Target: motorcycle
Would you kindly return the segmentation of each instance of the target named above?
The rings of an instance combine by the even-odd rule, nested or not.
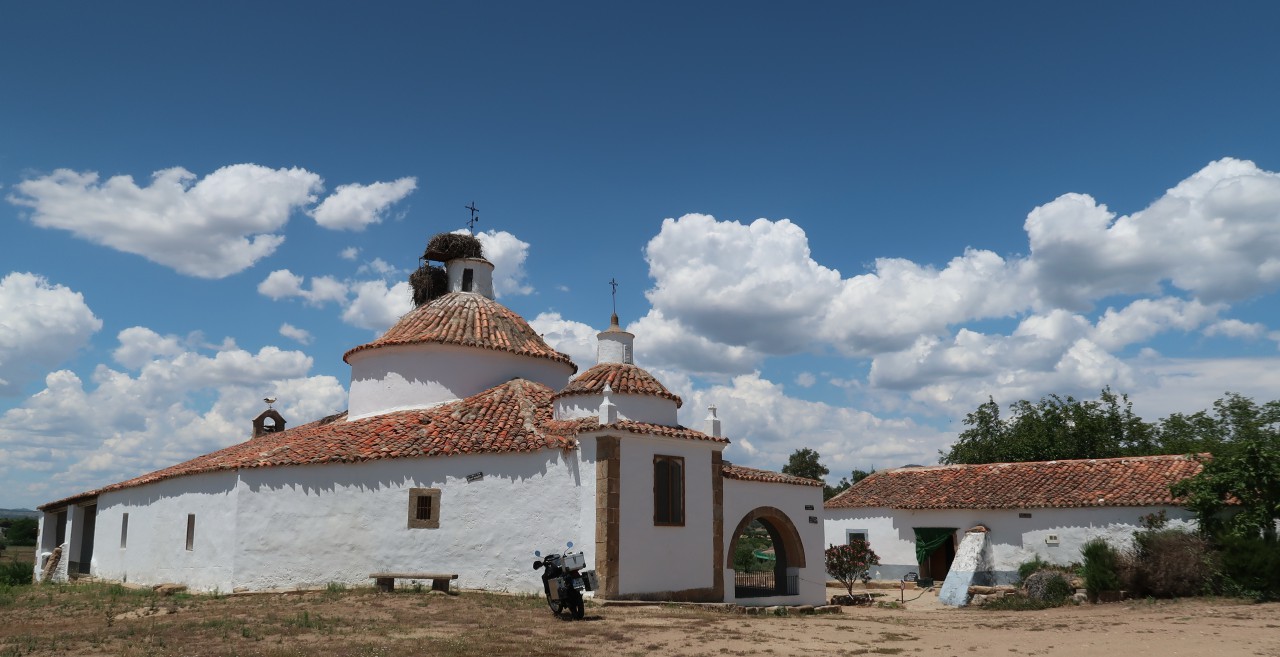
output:
[[[534,570],[543,569],[542,578],[547,603],[553,614],[559,616],[566,610],[573,619],[582,619],[585,611],[582,591],[595,591],[598,587],[598,579],[595,570],[582,570],[585,566],[585,557],[581,551],[574,553],[570,551],[574,544],[568,541],[566,549],[562,554],[551,553],[543,557],[541,551],[535,551],[534,555],[542,558],[533,563]]]

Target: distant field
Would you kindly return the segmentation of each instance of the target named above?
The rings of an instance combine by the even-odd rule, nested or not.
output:
[[[7,546],[0,554],[0,563],[15,562],[35,563],[35,546]]]

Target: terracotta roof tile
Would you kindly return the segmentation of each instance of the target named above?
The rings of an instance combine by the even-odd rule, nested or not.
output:
[[[570,448],[575,444],[571,436],[549,433],[546,428],[552,418],[551,388],[519,378],[465,399],[428,409],[394,412],[347,422],[344,413],[276,433],[270,433],[173,466],[42,506],[47,509],[103,493],[186,475],[236,469],[481,453],[528,452],[551,448]]]
[[[622,420],[608,425],[601,425],[596,418],[588,417],[571,420],[555,420],[548,423],[548,430],[559,435],[574,436],[583,433],[602,431],[621,431],[630,433],[659,435],[664,437],[725,443],[731,442],[726,438],[714,436],[681,426],[670,426],[626,420]]]
[[[820,481],[776,472],[745,467],[725,462],[722,466],[722,473],[724,477],[738,480],[821,487],[825,484]]]
[[[658,380],[645,370],[633,364],[617,363],[601,363],[592,367],[574,379],[562,390],[555,395],[552,399],[574,394],[601,394],[607,383],[613,392],[631,394],[656,396],[674,401],[678,409],[682,404],[681,398],[667,390]]]
[[[900,468],[874,473],[824,504],[827,509],[875,507],[902,509],[983,509],[1169,505],[1179,503],[1168,491],[1171,484],[1197,474],[1203,466],[1195,458],[1179,455],[1122,458]]]
[[[407,313],[387,332],[372,342],[353,348],[344,354],[343,359],[348,362],[352,353],[386,346],[431,343],[451,344],[497,350],[522,355],[548,359],[568,364],[576,371],[576,367],[568,356],[551,348],[522,317],[504,306],[480,294],[468,293],[451,293],[440,297]]]
[[[280,432],[266,434],[167,468],[40,506],[43,511],[92,498],[99,494],[187,475],[238,469],[332,463],[346,463],[398,458],[434,457],[464,454],[529,452],[552,448],[571,449],[579,433],[604,429],[594,418],[566,421],[553,421],[552,388],[522,379],[515,379],[468,398],[423,410],[399,411],[347,422],[345,412]],[[683,439],[729,442],[691,429],[628,421],[608,425],[607,429]]]

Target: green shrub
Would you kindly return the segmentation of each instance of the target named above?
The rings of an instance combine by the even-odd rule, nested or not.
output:
[[[1055,567],[1050,563],[1042,560],[1039,555],[1035,555],[1032,560],[1022,563],[1018,568],[1018,579],[1019,583],[1025,582],[1029,576],[1039,571]]]
[[[18,586],[23,585],[30,585],[33,581],[33,565],[25,562],[9,562],[0,564],[0,585]]]
[[[1119,556],[1115,549],[1099,537],[1086,543],[1081,549],[1083,560],[1080,573],[1084,581],[1086,590],[1091,598],[1095,599],[1100,592],[1119,590],[1120,586],[1120,579],[1118,574]]]
[[[1028,599],[1035,601],[1047,603],[1053,606],[1061,605],[1069,598],[1072,592],[1071,587],[1062,573],[1054,570],[1043,570],[1029,575],[1024,586]]]
[[[1222,579],[1221,585],[1224,593],[1255,598],[1261,601],[1280,600],[1280,544],[1270,543],[1258,538],[1227,537],[1222,538],[1220,545],[1220,571]]]
[[[880,563],[878,556],[869,546],[867,541],[860,539],[851,539],[849,544],[840,546],[832,545],[825,551],[825,562],[827,573],[846,587],[848,594],[852,596],[852,587],[857,580],[867,578],[869,568]]]

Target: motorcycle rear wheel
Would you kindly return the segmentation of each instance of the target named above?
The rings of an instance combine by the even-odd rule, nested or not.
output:
[[[583,619],[585,612],[585,608],[584,601],[581,595],[579,594],[568,601],[568,605],[572,618],[578,620]]]

